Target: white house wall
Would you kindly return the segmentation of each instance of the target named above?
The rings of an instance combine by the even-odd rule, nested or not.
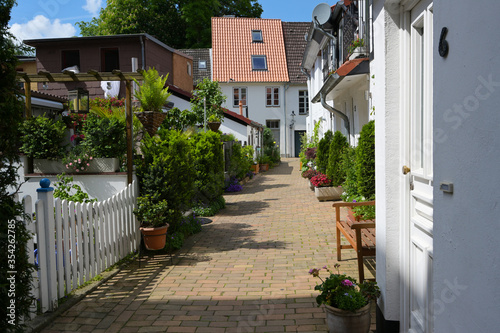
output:
[[[221,124],[219,130],[223,133],[229,134],[230,133],[234,135],[236,139],[237,140],[241,142],[243,146],[250,143],[248,143],[247,130],[247,126],[231,120],[227,118],[225,118],[225,119]]]
[[[103,201],[111,197],[122,190],[127,186],[127,174],[99,175],[88,175],[82,174],[80,175],[70,175],[73,179],[73,183],[80,186],[82,190],[88,194],[91,199],[96,199],[99,201]],[[39,183],[42,178],[48,178],[51,182],[51,187],[54,187],[54,183],[58,181],[56,176],[31,176],[29,179],[25,180],[25,171],[24,167],[26,158],[23,156],[19,165],[18,174],[21,181],[25,181],[20,188],[19,197],[21,198],[26,195],[30,195],[33,199],[33,206],[36,201],[37,195],[36,190],[41,187]]]
[[[298,86],[290,86],[289,84],[279,83],[227,83],[219,82],[223,92],[227,97],[226,103],[222,106],[234,112],[239,113],[239,107],[233,107],[233,87],[247,87],[247,95],[248,117],[252,120],[265,126],[267,120],[280,120],[280,154],[283,156],[292,154],[293,142],[290,145],[290,130],[289,126],[291,119],[290,113],[295,110],[295,130],[306,127],[306,116],[298,116]],[[266,87],[280,87],[280,107],[266,107]],[[284,100],[286,86],[287,88],[286,97],[286,105]],[[244,107],[242,115],[246,116],[246,111]],[[303,90],[307,90],[306,85],[303,85]]]
[[[384,11],[384,1],[373,1],[373,22],[374,52],[373,59],[370,64],[370,89],[375,118],[376,175],[375,175],[377,203],[376,207],[377,225],[376,232],[377,238],[376,279],[382,293],[377,305],[382,312],[385,320],[398,322],[400,318],[400,261],[399,257],[400,247],[400,208],[402,195],[400,190],[401,168],[400,149],[401,151],[399,117],[400,110],[399,93],[400,78],[399,71],[399,6],[389,13]]]
[[[433,282],[434,332],[498,332],[500,325],[500,291],[498,284],[500,251],[498,238],[500,234],[500,207],[499,203],[500,127],[500,46],[498,42],[500,1],[488,1],[483,10],[475,10],[469,0],[442,0],[434,2],[434,113],[434,260],[433,264],[434,276]],[[443,59],[437,52],[442,27],[448,28],[446,40],[449,46],[449,55]],[[455,188],[452,194],[439,190],[440,182],[452,182]]]
[[[321,103],[310,103],[310,113],[307,119],[307,132],[308,136],[313,135],[314,127],[318,120],[322,122],[319,129],[319,138],[322,138],[327,131],[330,130],[334,131],[336,129],[331,113],[322,106]],[[323,74],[321,68],[321,57],[317,57],[314,67],[311,69],[309,82],[308,84],[310,100],[319,93],[323,84]],[[333,101],[326,101],[331,106],[333,106]]]
[[[169,102],[173,102],[175,107],[181,110],[190,110],[191,108],[191,106],[190,101],[186,101],[186,100],[181,98],[174,95],[171,95],[168,100]]]

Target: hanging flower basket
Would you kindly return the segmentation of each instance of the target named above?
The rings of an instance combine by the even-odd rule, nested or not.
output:
[[[156,133],[158,129],[164,120],[166,116],[166,113],[160,112],[148,111],[144,111],[142,112],[135,112],[135,114],[142,124],[144,128],[149,134],[150,136],[154,136]]]
[[[220,126],[221,126],[221,122],[207,122],[207,124],[211,131],[217,132]]]

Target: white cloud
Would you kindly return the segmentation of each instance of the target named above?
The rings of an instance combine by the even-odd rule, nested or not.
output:
[[[82,7],[84,9],[90,13],[94,16],[97,16],[101,8],[102,0],[86,0],[86,5]]]
[[[68,37],[76,36],[76,29],[71,23],[62,23],[58,18],[52,21],[43,15],[37,15],[34,19],[26,23],[21,24],[15,23],[9,28],[11,32],[15,37],[21,41],[27,39],[51,38]]]

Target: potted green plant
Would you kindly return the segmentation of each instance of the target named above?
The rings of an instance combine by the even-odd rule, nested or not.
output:
[[[216,114],[211,114],[208,118],[207,124],[211,131],[217,132],[221,124],[221,117]]]
[[[154,67],[142,72],[144,79],[142,83],[134,79],[139,87],[134,96],[138,99],[141,104],[142,111],[135,113],[138,118],[141,122],[148,133],[153,136],[156,132],[167,115],[162,110],[171,94],[165,86],[168,76],[160,76]]]
[[[363,283],[357,284],[355,279],[339,272],[340,264],[334,264],[337,273],[332,272],[325,266],[322,268],[328,272],[329,276],[324,279],[320,277],[320,273],[321,269],[314,268],[309,271],[309,274],[320,279],[321,283],[316,285],[314,289],[321,293],[315,298],[318,306],[324,305],[326,313],[327,325],[330,333],[369,333],[371,320],[370,315],[370,308],[371,302],[376,300],[380,295],[380,291],[376,283],[372,281],[364,281]]]
[[[166,236],[169,225],[167,222],[169,208],[166,200],[157,200],[148,194],[137,198],[137,208],[133,211],[140,223],[140,229],[143,236],[145,247],[149,250],[155,250],[164,249],[166,242]]]
[[[21,134],[21,141],[22,145],[20,149],[27,157],[33,158],[34,173],[61,173],[66,171],[61,159],[64,155],[65,149],[64,142],[66,135],[66,125],[61,121],[56,121],[44,116],[35,117],[25,120],[20,128]]]
[[[258,159],[259,167],[260,171],[268,171],[269,169],[269,164],[271,163],[271,159],[269,156],[265,155],[262,155],[258,157]]]

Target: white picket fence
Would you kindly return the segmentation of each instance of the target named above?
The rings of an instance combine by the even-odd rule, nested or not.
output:
[[[58,304],[58,300],[105,270],[117,262],[138,249],[140,240],[139,228],[133,212],[138,194],[137,182],[135,181],[119,193],[102,202],[82,204],[53,198],[53,191],[46,182],[38,191],[38,199],[35,204],[36,223],[27,222],[28,227],[35,235],[28,245],[31,262],[36,263],[38,269],[33,276],[33,295],[39,303],[38,308],[42,313],[55,310]],[[32,216],[32,199],[29,195],[22,198],[26,216]],[[36,313],[37,304],[33,304],[33,317]]]

